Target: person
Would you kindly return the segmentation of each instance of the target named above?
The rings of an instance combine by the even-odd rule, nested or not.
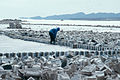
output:
[[[52,41],[55,45],[55,41],[58,30],[59,32],[60,30],[59,26],[58,28],[54,28],[49,31],[50,38],[51,40],[50,39],[50,44],[52,44]]]

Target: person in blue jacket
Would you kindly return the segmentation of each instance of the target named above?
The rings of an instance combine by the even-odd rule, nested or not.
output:
[[[55,45],[55,39],[58,31],[60,31],[60,30],[59,26],[58,28],[54,28],[49,31],[50,38],[51,40],[50,39],[50,43],[51,45],[53,41]]]

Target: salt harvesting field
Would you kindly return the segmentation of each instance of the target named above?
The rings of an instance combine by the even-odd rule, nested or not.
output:
[[[0,80],[120,80],[120,26],[120,21],[92,21],[66,20],[62,21],[58,20],[32,20],[28,19],[30,20],[26,20],[27,22],[21,22],[23,29],[8,29],[9,25],[10,24],[0,24]],[[56,45],[53,45],[49,44],[50,38],[48,32],[51,28],[55,28],[56,27],[60,27],[61,31],[58,32]],[[61,24],[59,25],[52,25],[54,24]],[[78,25],[84,25],[82,26],[76,26]],[[63,24],[67,24],[68,25],[63,25]]]
[[[53,45],[50,45],[39,43],[26,42],[19,40],[20,41],[24,43],[19,43],[18,40],[13,40],[9,38],[5,37],[5,40],[2,39],[4,39],[3,36],[4,35],[0,36],[1,37],[2,37],[0,41],[3,41],[0,43],[2,43],[0,47],[1,47],[0,50],[2,52],[22,52],[26,51],[28,52],[29,50],[34,52],[35,51],[42,51],[40,50],[46,51],[51,50],[49,51],[58,50],[68,50],[68,48],[64,47],[63,48],[59,46],[56,47],[58,48],[53,49],[53,50],[47,46],[53,47],[51,46]],[[120,28],[108,27],[100,27],[84,26],[59,26],[43,25],[22,25],[23,28],[31,28],[31,30],[40,31],[49,31],[51,28],[60,27],[61,30],[66,31],[87,31],[102,32],[120,32]],[[67,20],[63,21],[57,20],[32,20],[28,19],[26,23],[25,21],[24,23],[39,24],[79,24],[84,25],[82,24],[87,25],[111,25],[120,26],[120,21],[82,21],[74,20],[76,21]],[[8,24],[0,24],[0,29],[4,31],[16,30],[18,29],[8,29],[6,28],[10,25]],[[22,44],[19,48],[18,46],[18,50],[15,44]],[[11,48],[8,49],[9,45]],[[6,44],[10,42],[11,42],[10,44]],[[28,48],[27,45],[30,45]],[[23,48],[26,47],[26,49]]]

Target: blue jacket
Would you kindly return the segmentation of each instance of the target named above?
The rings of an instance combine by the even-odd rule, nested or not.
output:
[[[49,31],[49,32],[53,34],[54,38],[56,38],[56,36],[57,32],[61,29],[59,28],[54,28]]]

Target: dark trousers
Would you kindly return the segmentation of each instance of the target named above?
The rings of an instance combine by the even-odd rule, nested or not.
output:
[[[49,32],[50,38],[51,39],[50,43],[51,45],[53,41],[55,45],[55,38],[53,34],[54,33]]]

